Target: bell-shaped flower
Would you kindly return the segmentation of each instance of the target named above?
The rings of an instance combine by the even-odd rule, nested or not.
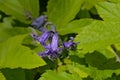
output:
[[[39,17],[32,21],[31,26],[33,26],[35,28],[40,29],[42,27],[40,26],[44,26],[43,25],[47,20],[47,16],[43,15],[39,16]]]
[[[52,60],[57,58],[60,54],[58,53],[62,53],[62,49],[60,47],[59,49],[58,42],[58,33],[56,31],[53,35],[51,43],[49,44],[45,47],[47,49],[44,51],[39,53],[40,56],[43,57],[47,57],[51,59]]]
[[[69,49],[70,49],[76,46],[79,42],[73,42],[74,38],[72,37],[69,38],[71,39],[67,42],[64,42],[63,44],[64,48]]]
[[[38,41],[39,43],[40,41],[40,45],[41,44],[45,47],[48,45],[46,43],[47,41],[51,35],[52,32],[50,31],[46,31],[40,36],[38,36],[32,33],[31,35],[33,38],[34,39]]]

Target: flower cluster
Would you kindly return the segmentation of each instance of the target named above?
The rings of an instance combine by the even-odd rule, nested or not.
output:
[[[39,29],[42,33],[42,35],[38,36],[36,34],[32,33],[31,36],[36,40],[42,45],[44,45],[42,46],[46,49],[42,52],[37,53],[42,57],[47,57],[52,60],[53,60],[57,58],[61,55],[62,55],[62,51],[65,49],[69,50],[70,49],[75,46],[77,46],[75,45],[79,43],[77,42],[73,42],[74,38],[72,37],[70,37],[70,40],[66,42],[64,42],[60,45],[58,34],[55,29],[55,27],[52,23],[48,22],[45,23],[45,17],[43,15],[37,18],[37,19],[32,22],[32,26],[33,25],[37,27],[39,27]],[[47,29],[47,25],[50,25],[51,29],[49,30]],[[45,24],[44,25],[44,26],[41,25]]]

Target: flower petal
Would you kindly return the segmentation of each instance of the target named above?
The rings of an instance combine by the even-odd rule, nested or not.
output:
[[[51,48],[53,52],[57,52],[58,50],[58,34],[59,33],[55,32],[52,38],[51,47]]]
[[[47,17],[44,15],[42,15],[40,16],[34,20],[33,21],[31,25],[32,26],[38,29],[39,28],[46,22]]]
[[[50,36],[51,34],[51,32],[49,31],[44,32],[41,36],[40,36],[36,39],[44,46],[46,46],[46,42]]]

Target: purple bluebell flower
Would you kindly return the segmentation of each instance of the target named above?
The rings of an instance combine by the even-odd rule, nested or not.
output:
[[[42,57],[47,57],[52,60],[54,60],[62,55],[63,50],[66,49],[68,50],[73,48],[79,43],[77,42],[72,41],[75,39],[72,37],[70,37],[70,40],[66,42],[63,42],[63,44],[61,40],[61,44],[59,40],[60,40],[58,37],[58,33],[56,31],[54,24],[50,22],[45,22],[46,17],[45,16],[41,16],[39,17],[33,21],[31,25],[34,26],[36,26],[42,33],[42,35],[40,36],[34,35],[36,34],[31,34],[31,35],[34,39],[35,40],[36,40],[41,43],[43,47],[44,45],[45,50],[42,52],[37,53]],[[47,30],[47,25],[50,25],[51,29],[49,30]]]
[[[59,33],[55,32],[52,38],[51,47],[51,48],[53,52],[58,50],[58,34]]]
[[[74,38],[72,37],[69,38],[71,39],[67,42],[64,42],[63,44],[64,48],[69,49],[70,49],[76,46],[79,42],[73,42]]]
[[[44,46],[46,46],[46,42],[49,38],[51,34],[51,32],[49,31],[44,32],[41,36],[40,36],[36,39]]]
[[[58,33],[56,31],[53,35],[51,43],[49,44],[45,47],[47,49],[44,51],[39,53],[40,56],[43,57],[48,57],[52,60],[56,58],[60,55],[61,52],[62,54],[62,50],[63,49],[59,48],[58,43]]]
[[[42,27],[45,23],[46,21],[47,23],[47,16],[43,15],[40,16],[34,20],[33,21],[31,24],[31,26],[35,27],[33,28],[41,29],[41,25]]]
[[[34,34],[31,34],[32,37],[39,42],[41,43],[39,44],[42,44],[45,48],[47,44],[46,43],[46,42],[49,38],[50,37],[52,32],[50,31],[46,31],[40,36],[38,36]]]

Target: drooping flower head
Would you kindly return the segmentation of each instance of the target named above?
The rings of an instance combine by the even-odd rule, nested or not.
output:
[[[33,21],[32,25],[35,25],[36,27],[40,27],[40,30],[42,33],[40,36],[38,36],[34,34],[31,34],[31,35],[34,39],[37,40],[45,49],[43,52],[40,52],[38,53],[41,57],[48,57],[49,59],[54,60],[59,57],[60,55],[62,55],[62,52],[64,49],[66,49],[68,50],[74,47],[78,44],[78,42],[75,42],[73,41],[74,39],[73,37],[70,37],[70,40],[66,42],[63,42],[62,45],[60,45],[61,43],[59,43],[59,37],[58,37],[58,33],[56,32],[55,26],[53,25],[53,23],[50,22],[47,22],[44,24],[44,16],[40,16],[40,17],[38,17],[38,19],[36,19],[36,21]],[[47,29],[47,25],[50,25],[51,29],[49,30]],[[40,27],[42,24],[44,24],[44,26]],[[47,42],[47,41],[49,41]]]
[[[41,29],[43,28],[41,28],[47,21],[47,16],[46,15],[42,15],[40,16],[34,20],[32,21],[31,26],[35,28],[41,30],[39,31],[43,31]]]
[[[53,60],[54,59],[58,57],[59,55],[60,49],[58,45],[58,33],[56,31],[53,35],[52,40],[45,48],[46,50],[42,52],[41,52],[38,54],[42,57],[48,57]]]

